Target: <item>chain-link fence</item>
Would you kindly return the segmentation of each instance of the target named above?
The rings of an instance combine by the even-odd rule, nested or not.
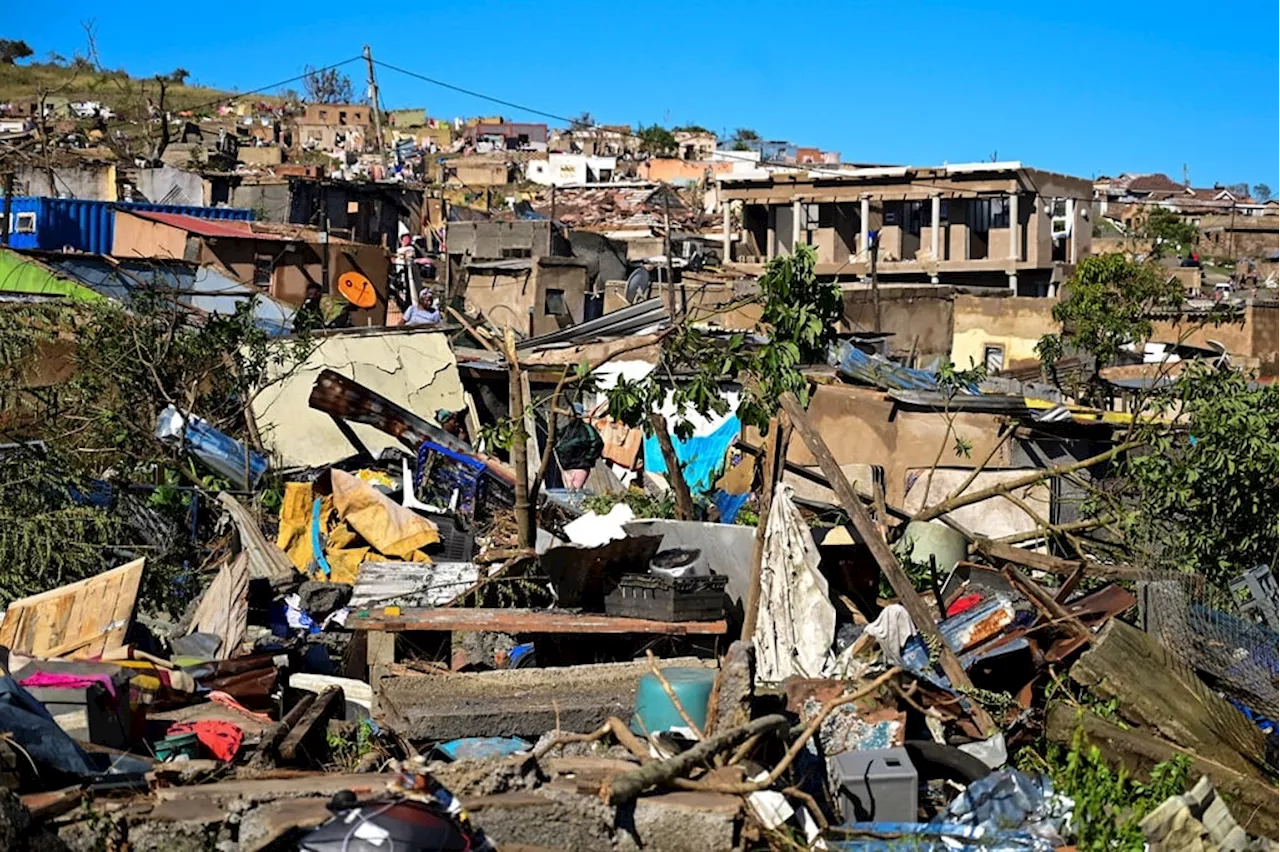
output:
[[[1230,592],[1213,586],[1197,576],[1162,574],[1137,583],[1144,628],[1172,653],[1182,658],[1225,696],[1274,721],[1278,717],[1280,688],[1280,661],[1278,657],[1276,578],[1271,568],[1264,566],[1233,583]]]

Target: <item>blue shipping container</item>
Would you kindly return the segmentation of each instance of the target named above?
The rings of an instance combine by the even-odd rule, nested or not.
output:
[[[15,197],[13,197],[9,236],[11,248],[56,251],[70,250],[98,254],[112,254],[114,238],[114,214],[116,210],[170,213],[208,219],[248,221],[255,217],[251,209],[178,205],[143,202],[113,202],[45,197]]]

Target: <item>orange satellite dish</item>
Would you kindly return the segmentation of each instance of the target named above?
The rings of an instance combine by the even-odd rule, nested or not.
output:
[[[355,272],[348,272],[341,275],[338,280],[338,292],[356,307],[362,309],[372,308],[377,304],[378,296],[371,282],[362,274]]]

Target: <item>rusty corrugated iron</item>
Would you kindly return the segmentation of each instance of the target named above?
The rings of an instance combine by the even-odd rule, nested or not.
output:
[[[510,484],[514,482],[514,476],[509,467],[491,458],[478,454],[466,443],[414,413],[366,387],[332,370],[325,369],[317,378],[309,398],[309,407],[341,419],[371,426],[398,439],[415,453],[424,441],[429,440],[456,452],[481,460],[496,477]]]

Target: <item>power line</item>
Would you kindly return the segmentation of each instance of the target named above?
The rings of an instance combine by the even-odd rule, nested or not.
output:
[[[294,82],[302,80],[313,74],[320,73],[336,69],[352,62],[362,60],[362,56],[357,55],[339,62],[319,68],[307,70],[296,76],[244,92],[231,93],[215,100],[183,108],[187,110],[195,110],[252,95],[275,90]]]
[[[434,85],[493,103],[543,117],[572,124],[577,120],[570,118],[465,88],[399,67],[383,61],[374,59],[375,64]]]
[[[453,91],[493,103],[571,125],[577,124],[578,119],[568,117],[469,89],[375,59],[375,64],[419,80]],[[844,178],[857,177],[846,170],[826,168],[813,164],[783,164],[813,174],[823,174]],[[718,158],[763,166],[761,160],[718,149],[715,153]],[[624,132],[615,127],[593,125],[586,130],[600,130],[607,129],[625,137],[643,140],[643,135],[629,130]],[[944,191],[954,191],[958,188],[913,180],[913,185]],[[1064,195],[1054,197],[1092,203],[1092,197]],[[1039,195],[1039,191],[1032,180],[1034,190]]]

